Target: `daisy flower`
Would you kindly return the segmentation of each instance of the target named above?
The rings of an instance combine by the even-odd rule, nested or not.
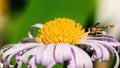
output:
[[[92,61],[109,61],[111,55],[116,57],[116,62],[114,66],[114,68],[118,68],[119,64],[119,57],[118,52],[120,48],[120,43],[114,38],[106,33],[107,32],[101,31],[100,33],[93,35],[90,31],[86,32],[85,31],[80,23],[77,23],[73,20],[66,18],[57,18],[57,19],[50,21],[46,22],[46,24],[36,24],[31,27],[28,33],[29,34],[29,38],[26,38],[20,41],[19,43],[15,44],[7,45],[1,49],[0,54],[1,52],[1,61],[0,59],[3,68],[8,68],[13,65],[11,63],[11,59],[13,56],[16,62],[16,66],[17,68],[21,68],[22,63],[23,64],[27,65],[28,68],[37,68],[37,65],[42,65],[46,67],[44,68],[51,68],[56,64],[65,64],[64,68],[93,68],[93,64]],[[37,36],[35,37],[33,32],[34,28],[39,28],[39,30]],[[93,53],[90,56],[89,52]]]

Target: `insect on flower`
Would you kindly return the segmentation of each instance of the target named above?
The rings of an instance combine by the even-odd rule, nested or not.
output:
[[[116,57],[116,61],[114,67],[114,68],[118,68],[120,62],[119,60],[119,56],[117,50],[114,48],[118,48],[120,47],[120,43],[113,37],[106,33],[107,34],[100,33],[102,32],[104,28],[110,28],[114,26],[112,25],[111,25],[103,27],[97,26],[90,28],[91,29],[87,32],[86,32],[80,23],[77,23],[73,20],[66,18],[57,18],[57,19],[50,21],[46,22],[46,24],[36,24],[31,27],[28,33],[29,35],[29,37],[21,40],[19,43],[5,46],[6,47],[1,48],[0,52],[2,55],[1,63],[3,67],[1,68],[9,68],[11,64],[11,58],[14,57],[16,64],[16,68],[21,68],[22,64],[28,65],[26,66],[29,68],[37,68],[37,65],[42,65],[46,67],[44,68],[52,68],[55,64],[59,63],[60,64],[67,64],[65,65],[66,67],[64,68],[93,68],[93,64],[92,61],[97,61],[95,60],[102,61],[109,61],[111,55],[114,57]],[[35,27],[39,28],[38,33],[37,37],[33,35],[33,30]],[[88,51],[93,51],[91,56],[88,53]],[[85,51],[82,47],[86,47],[87,51]],[[95,36],[92,34],[96,34],[96,36]],[[81,47],[79,46],[83,46]],[[89,35],[90,34],[92,35]],[[29,58],[30,57],[32,58]]]
[[[93,35],[102,34],[104,29],[107,29],[114,28],[114,25],[109,25],[100,27],[102,26],[98,26],[101,24],[100,23],[96,23],[96,24],[89,28],[88,29],[89,35]]]

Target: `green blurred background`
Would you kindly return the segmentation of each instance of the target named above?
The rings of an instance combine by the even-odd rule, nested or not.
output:
[[[95,20],[96,12],[96,8],[97,4],[96,0],[0,0],[0,33],[0,47],[5,46],[3,45],[17,43],[22,39],[28,37],[28,31],[31,25],[38,23],[42,23],[43,24],[48,21],[59,17],[64,18],[64,17],[68,18],[73,19],[77,22],[80,22],[83,26],[87,30],[88,27],[92,26]],[[104,65],[108,65],[108,63],[105,63],[101,65],[105,66]],[[58,67],[56,66],[55,68],[61,68],[58,64]],[[102,67],[97,66],[94,68],[100,68]],[[97,64],[98,62],[95,64],[98,65],[102,63]],[[105,68],[107,67],[103,67]]]
[[[59,17],[63,18],[64,17],[68,18],[73,19],[76,21],[81,23],[84,27],[88,27],[92,24],[94,20],[95,10],[95,0],[8,0],[7,19],[5,23],[4,34],[3,32],[4,38],[4,44],[12,43],[16,43],[20,40],[26,37],[28,37],[28,33],[27,35],[29,29],[31,25],[38,23],[45,23],[47,21],[52,20]],[[89,23],[89,26],[88,25]]]

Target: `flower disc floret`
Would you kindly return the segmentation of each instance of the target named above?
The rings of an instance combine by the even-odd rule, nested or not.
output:
[[[42,42],[46,44],[53,43],[69,43],[74,44],[80,40],[81,40],[83,34],[85,34],[85,32],[83,28],[82,30],[82,25],[79,24],[81,23],[77,23],[73,20],[66,18],[58,18],[52,21],[48,21],[43,27],[43,28],[39,30],[39,34],[37,35],[36,40],[38,42]]]

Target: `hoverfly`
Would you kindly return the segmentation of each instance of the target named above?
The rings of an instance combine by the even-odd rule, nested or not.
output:
[[[114,25],[110,25],[104,26],[103,27],[99,26],[100,24],[101,23],[96,23],[96,24],[89,28],[88,29],[88,33],[89,31],[88,35],[91,35],[102,34],[102,31],[105,29],[114,28]]]

